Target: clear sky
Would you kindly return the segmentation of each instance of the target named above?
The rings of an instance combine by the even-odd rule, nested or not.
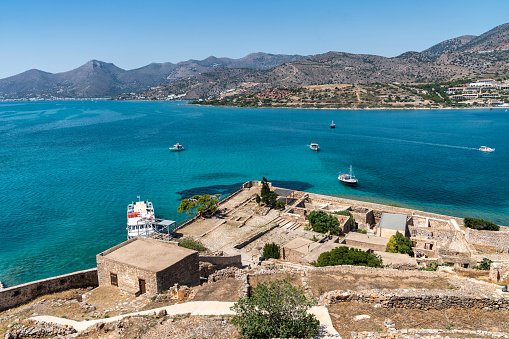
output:
[[[71,70],[93,59],[110,62],[124,69],[138,68],[153,62],[177,62],[190,59],[203,59],[209,56],[240,58],[252,52],[311,55],[333,51],[372,54],[392,57],[411,50],[421,51],[441,41],[466,34],[479,35],[501,24],[509,22],[509,0],[486,1],[402,0],[311,0],[202,1],[146,0],[142,1],[126,0],[64,0],[0,0],[0,79],[34,68],[53,73]]]

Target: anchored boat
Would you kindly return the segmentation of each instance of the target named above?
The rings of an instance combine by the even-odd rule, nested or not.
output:
[[[319,151],[319,149],[320,149],[318,144],[316,143],[311,143],[310,148],[310,149],[315,151]]]
[[[358,181],[353,173],[352,168],[352,166],[350,166],[350,170],[349,174],[343,174],[340,172],[338,177],[339,181],[340,181],[344,184],[352,186],[356,186],[358,182]]]
[[[183,151],[185,148],[181,145],[178,143],[176,144],[172,147],[169,148],[169,150],[173,152],[178,151]]]
[[[333,121],[332,122],[330,126],[331,129],[335,128],[335,125]]]
[[[156,218],[152,202],[146,201],[137,201],[128,205],[127,210],[127,240],[139,236],[149,238],[154,238],[167,241],[171,238],[170,234],[177,226],[175,221]]]
[[[154,209],[152,203],[148,201],[137,201],[139,202],[134,202],[128,205],[127,212],[127,231],[128,233],[127,238],[130,239],[137,236],[147,237],[151,237],[156,231],[155,222],[156,222],[155,218]]]

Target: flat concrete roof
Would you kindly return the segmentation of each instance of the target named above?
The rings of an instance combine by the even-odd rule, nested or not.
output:
[[[304,238],[299,237],[290,241],[283,246],[285,248],[289,249],[294,250],[301,253],[306,254],[313,250],[315,248],[321,245],[320,244],[320,243],[309,240]]]
[[[390,229],[401,231],[405,234],[407,220],[407,216],[402,214],[383,213],[379,223],[379,228]]]
[[[169,267],[190,255],[197,253],[195,251],[175,245],[152,239],[137,237],[120,244],[119,247],[104,255],[105,258],[121,263],[133,266],[145,270],[153,272],[159,272]]]
[[[362,242],[368,244],[367,248],[368,246],[369,248],[369,244],[386,246],[388,239],[373,235],[364,234],[355,232],[349,232],[345,237],[345,241],[349,240],[353,241]]]

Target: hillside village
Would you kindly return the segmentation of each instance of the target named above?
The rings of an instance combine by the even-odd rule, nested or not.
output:
[[[322,337],[381,338],[445,336],[456,337],[509,337],[509,323],[503,320],[509,313],[509,294],[503,286],[509,282],[509,229],[501,226],[499,231],[478,230],[466,227],[463,219],[392,206],[363,202],[269,186],[276,195],[279,208],[257,203],[263,184],[259,181],[250,181],[218,204],[218,212],[212,215],[197,215],[175,229],[172,239],[161,240],[135,237],[97,255],[97,268],[0,290],[0,328],[8,339],[29,337],[126,338],[179,337],[242,338],[228,320],[232,313],[228,308],[241,297],[248,297],[258,284],[287,278],[295,285],[303,288],[307,296],[316,299],[318,305],[313,310],[321,321]],[[313,266],[323,253],[343,247],[366,253],[382,260],[384,268],[343,265],[324,267]],[[315,232],[310,225],[308,216],[319,211],[338,219],[340,230],[337,234]],[[398,232],[412,242],[412,255],[386,252],[388,242]],[[279,245],[280,259],[263,259],[264,248],[269,242]],[[205,249],[198,251],[182,247],[182,239],[191,239],[204,245]],[[479,265],[488,259],[491,263],[489,270],[480,270]]]

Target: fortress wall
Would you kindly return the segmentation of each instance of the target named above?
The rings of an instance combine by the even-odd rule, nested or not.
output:
[[[87,287],[92,286],[98,286],[98,281],[97,268],[75,272],[59,276],[19,285],[0,290],[0,311],[15,307],[23,304],[40,296],[70,289]]]
[[[484,246],[494,247],[503,250],[508,251],[509,247],[509,232],[493,231],[485,231],[466,228],[465,235],[466,239],[470,244]]]

